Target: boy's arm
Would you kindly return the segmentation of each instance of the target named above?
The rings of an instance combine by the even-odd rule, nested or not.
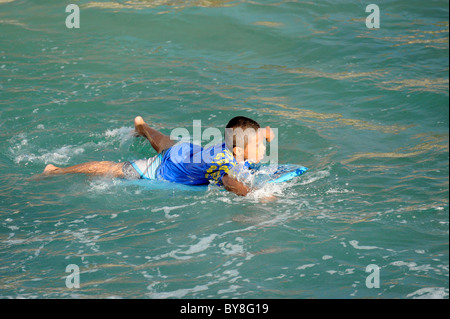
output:
[[[251,193],[251,189],[241,182],[231,177],[227,174],[225,174],[222,179],[222,182],[226,190],[227,190],[241,196],[246,196],[250,191]],[[261,199],[261,202],[269,202],[271,201],[276,200],[276,196],[270,195]]]
[[[227,190],[241,196],[246,196],[251,190],[251,189],[241,182],[231,177],[227,174],[225,174],[222,179],[222,182],[226,190]]]

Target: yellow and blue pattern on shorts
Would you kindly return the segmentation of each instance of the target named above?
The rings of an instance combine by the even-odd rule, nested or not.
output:
[[[211,166],[206,170],[205,177],[207,179],[212,183],[218,185],[222,185],[222,177],[230,172],[228,171],[233,168],[237,164],[231,152],[225,149],[221,153],[217,154],[211,162]]]

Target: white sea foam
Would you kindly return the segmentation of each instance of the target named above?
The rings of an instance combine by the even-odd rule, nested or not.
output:
[[[133,130],[131,127],[127,127],[123,126],[123,127],[111,129],[107,129],[103,134],[105,137],[110,138],[116,138],[119,140],[123,141],[131,139],[133,137],[133,133],[132,135]]]
[[[414,262],[395,261],[389,264],[400,267],[405,266],[409,268],[409,270],[414,271],[423,271],[425,272],[436,269],[429,264],[427,264],[419,266]]]
[[[237,285],[230,285],[230,287],[226,289],[220,289],[218,292],[218,294],[233,293],[237,291],[238,289],[242,288],[241,286]]]
[[[317,264],[306,264],[301,266],[300,266],[295,269],[299,270],[302,270],[313,267]]]
[[[219,246],[225,255],[231,255],[242,254],[244,253],[244,249],[243,245],[239,244],[235,244],[224,242],[222,243],[220,243]]]
[[[106,178],[99,177],[89,181],[89,187],[88,191],[94,193],[107,194],[112,192],[113,194],[116,190],[112,190],[116,184],[114,180]]]
[[[41,154],[32,153],[27,150],[16,146],[9,149],[13,157],[16,164],[27,163],[31,162],[33,163],[37,162],[46,164],[51,163],[59,165],[67,164],[72,157],[81,154],[85,151],[84,148],[75,146],[64,146],[51,151],[42,149],[37,152]],[[20,145],[23,146],[28,144],[27,140],[22,140]]]
[[[333,188],[332,188],[328,190],[327,189],[326,194],[341,194],[345,193],[354,192],[347,189]]]
[[[286,187],[288,185],[284,185],[281,183],[278,184],[274,183],[268,183],[257,189],[248,194],[247,199],[259,201],[263,200],[270,197],[271,196],[281,196],[283,195],[283,191]]]
[[[197,253],[205,250],[210,247],[210,246],[213,241],[218,235],[216,234],[212,234],[208,236],[200,239],[199,242],[195,244],[190,246],[186,251],[179,252],[187,255]]]
[[[448,288],[440,287],[431,287],[427,288],[423,288],[419,289],[416,291],[407,295],[408,298],[419,299],[447,299],[449,296],[449,290]]]
[[[157,212],[162,210],[165,214],[165,216],[167,219],[171,219],[180,216],[177,214],[172,214],[171,216],[170,212],[173,210],[175,210],[189,206],[191,206],[195,204],[195,202],[193,203],[184,205],[174,206],[166,206],[152,209],[151,212]]]
[[[193,288],[181,289],[176,290],[167,292],[151,292],[146,295],[150,297],[151,298],[159,299],[172,298],[182,298],[187,295],[193,293],[204,291],[208,289],[208,285],[198,285]],[[154,288],[149,286],[148,288],[153,289],[151,288]]]
[[[295,184],[293,185],[305,185],[310,184],[316,182],[316,181],[327,177],[330,176],[330,172],[325,170],[321,170],[323,171],[318,171],[310,173],[305,175],[305,177]]]
[[[380,249],[380,247],[374,246],[358,246],[359,242],[355,240],[348,241],[352,247],[356,249],[365,250]]]
[[[189,246],[186,250],[176,249],[169,252],[157,256],[145,258],[154,261],[169,257],[180,260],[185,260],[193,258],[192,254],[193,255],[204,251],[209,248],[216,237],[220,235],[217,234],[212,234],[202,238],[195,244]],[[183,254],[185,256],[179,256]]]
[[[66,145],[52,149],[39,148],[30,142],[33,138],[29,138],[26,133],[21,133],[12,137],[9,141],[10,145],[9,152],[13,161],[17,164],[38,163],[62,165],[67,164],[72,158],[85,152],[86,148],[98,148],[98,146],[107,147],[118,141],[121,145],[132,138],[132,128],[128,127],[118,127],[120,128],[108,129],[102,135],[94,134],[104,139],[98,143],[88,142],[82,145]],[[44,124],[40,124],[36,127],[41,130],[45,129]]]
[[[1,242],[8,245],[13,245],[20,244],[26,241],[25,239],[11,239],[7,240]]]
[[[72,235],[77,242],[85,245],[95,252],[99,252],[99,248],[96,243],[100,237],[101,232],[96,230],[90,230],[87,228],[80,228],[75,231],[65,230],[64,233],[68,233]]]

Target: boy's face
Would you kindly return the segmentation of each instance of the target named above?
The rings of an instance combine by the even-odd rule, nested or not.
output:
[[[264,158],[266,147],[264,143],[265,139],[265,129],[259,129],[256,133],[249,137],[248,142],[244,150],[244,160],[249,160],[258,163]]]

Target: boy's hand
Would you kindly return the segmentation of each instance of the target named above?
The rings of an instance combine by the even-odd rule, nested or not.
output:
[[[225,174],[222,179],[222,182],[226,190],[227,190],[236,194],[240,196],[246,196],[251,190],[246,185],[239,181],[234,178],[231,177],[227,174]]]
[[[267,142],[271,142],[275,137],[275,135],[273,131],[270,127],[271,126],[266,126],[266,140]]]
[[[225,174],[222,179],[223,184],[225,188],[229,191],[234,193],[240,196],[246,196],[251,190],[251,189],[241,182],[231,177],[227,174]],[[273,195],[269,195],[260,199],[261,203],[266,203],[271,202],[277,200],[277,199],[278,198]]]
[[[278,198],[273,195],[270,195],[262,198],[260,199],[261,203],[266,203],[274,201]]]

